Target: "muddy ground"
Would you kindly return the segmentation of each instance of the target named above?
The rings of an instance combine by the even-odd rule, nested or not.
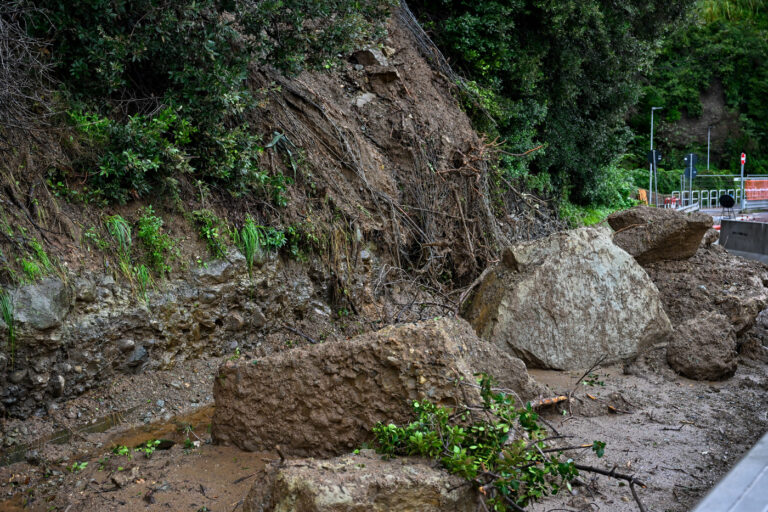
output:
[[[162,510],[230,512],[237,509],[248,489],[250,477],[266,462],[277,458],[276,454],[243,452],[210,444],[211,389],[214,370],[221,360],[194,361],[181,370],[119,378],[103,388],[73,400],[47,418],[27,422],[21,439],[24,443],[63,428],[74,432],[67,444],[41,443],[24,452],[31,460],[0,468],[0,510],[63,511]],[[560,434],[574,436],[573,441],[606,441],[606,456],[599,460],[589,451],[572,454],[581,463],[637,474],[647,485],[639,494],[650,511],[688,511],[768,428],[768,364],[742,357],[736,376],[721,382],[696,382],[677,375],[665,363],[664,347],[658,347],[628,367],[598,368],[592,385],[578,384],[571,406],[561,403],[542,414]],[[583,474],[587,487],[576,487],[574,495],[553,497],[531,508],[538,512],[552,509],[587,510],[637,510],[628,488],[616,480]],[[576,386],[580,373],[531,370],[532,375],[558,393],[566,393]],[[157,449],[149,458],[141,450],[128,456],[112,453],[113,446],[136,447],[150,439],[168,439],[176,443],[167,450]],[[102,432],[78,432],[103,418],[108,409],[133,411],[114,420],[115,425]],[[79,411],[80,418],[68,419],[67,411]],[[85,462],[89,464],[79,471],[73,464]]]
[[[582,372],[529,371],[534,378],[550,387],[553,395],[574,392],[572,400],[541,411],[543,417],[571,446],[596,440],[606,441],[605,457],[598,460],[590,450],[569,452],[577,462],[636,475],[648,486],[638,492],[649,511],[689,511],[768,429],[768,352],[742,318],[750,317],[753,306],[761,308],[768,288],[768,266],[727,255],[720,247],[702,247],[691,260],[651,264],[646,269],[657,285],[673,325],[704,311],[724,311],[731,316],[742,346],[736,375],[721,382],[692,381],[675,373],[667,364],[665,344],[659,344],[628,365],[599,368],[581,382]],[[0,419],[4,445],[0,449],[0,510],[61,511],[161,510],[230,512],[238,509],[256,471],[278,455],[267,453],[249,453],[210,444],[210,425],[213,412],[212,390],[217,368],[230,357],[251,357],[252,353],[184,361],[171,370],[129,375],[119,374],[74,400],[51,405],[46,416],[26,419]],[[554,510],[627,511],[638,509],[626,484],[606,477],[582,473],[583,485],[575,487],[573,494],[551,497],[530,508],[535,512]],[[136,447],[155,439],[167,440],[150,456]],[[112,449],[123,446],[128,449],[117,455]]]

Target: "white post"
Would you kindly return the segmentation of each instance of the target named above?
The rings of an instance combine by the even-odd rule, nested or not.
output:
[[[744,159],[742,159],[741,162],[741,178],[740,176],[741,184],[741,211],[743,212],[745,209],[746,204],[745,197],[744,171]]]

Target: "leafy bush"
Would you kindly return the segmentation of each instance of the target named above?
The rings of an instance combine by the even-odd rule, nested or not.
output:
[[[346,52],[379,32],[390,5],[371,0],[324,2],[304,0],[267,1],[235,0],[78,0],[63,2],[56,0],[29,0],[37,9],[30,12],[30,26],[34,35],[51,42],[52,67],[74,107],[70,115],[94,150],[95,158],[80,162],[78,171],[88,176],[88,185],[97,194],[117,203],[146,196],[155,189],[175,191],[177,183],[187,175],[207,183],[216,183],[237,194],[258,192],[280,206],[286,203],[285,187],[291,183],[287,178],[258,170],[257,161],[262,149],[245,114],[254,104],[246,82],[250,64],[269,64],[288,71],[298,71],[307,65],[325,65],[340,52]]]
[[[213,211],[206,209],[193,211],[191,215],[194,223],[198,230],[198,235],[205,243],[211,255],[215,257],[223,257],[226,253],[226,246],[221,238],[221,234],[223,230],[223,223]]]
[[[153,270],[161,275],[172,270],[166,259],[170,256],[174,244],[170,237],[166,234],[162,232],[163,221],[160,217],[156,216],[151,205],[140,210],[139,215],[137,236],[144,246],[147,252],[147,258],[150,265]]]
[[[479,379],[483,404],[476,418],[470,408],[455,411],[424,401],[412,403],[417,420],[403,427],[392,424],[378,424],[373,428],[375,449],[386,456],[405,455],[418,455],[438,460],[449,473],[459,475],[480,485],[489,509],[498,511],[517,510],[549,494],[556,494],[564,486],[568,487],[578,473],[570,459],[564,460],[562,452],[549,447],[546,442],[548,436],[545,430],[538,422],[538,417],[529,404],[523,408],[515,408],[513,399],[492,389],[492,380],[484,375]],[[604,443],[595,442],[594,448],[601,456]]]

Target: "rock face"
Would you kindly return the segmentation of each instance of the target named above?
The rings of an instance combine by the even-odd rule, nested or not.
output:
[[[758,338],[761,342],[763,346],[768,346],[768,309],[765,309],[757,316],[756,321],[756,334]]]
[[[705,234],[714,225],[711,216],[698,212],[687,214],[678,212],[672,209],[639,206],[613,214],[606,219],[615,232],[613,237],[614,243],[632,255],[641,265],[661,260],[676,260],[689,258],[695,254],[700,245]]]
[[[667,359],[671,367],[681,374],[695,380],[720,380],[730,377],[735,373],[737,366],[736,335],[728,318],[724,315],[713,312],[707,312],[680,325],[667,348]]]
[[[584,228],[555,234],[543,239],[512,246],[506,250],[501,263],[487,274],[463,313],[481,337],[520,358],[530,366],[566,370],[587,368],[605,355],[608,363],[635,357],[640,350],[656,342],[665,341],[671,327],[654,284],[631,256],[613,244],[607,231],[593,228]]]
[[[271,449],[279,444],[285,454],[305,456],[336,455],[355,449],[370,438],[370,429],[378,422],[404,423],[412,418],[411,401],[418,399],[427,399],[446,406],[454,406],[465,400],[479,401],[478,389],[457,384],[459,379],[474,383],[473,373],[493,372],[502,387],[513,389],[523,400],[532,399],[541,389],[528,375],[523,363],[479,339],[465,321],[452,319],[438,319],[425,322],[389,327],[345,341],[333,342],[281,352],[259,360],[235,363],[231,361],[222,366],[214,387],[215,409],[211,434],[215,442],[234,445],[249,451]]]
[[[386,512],[390,511],[407,512],[471,512],[477,509],[477,500],[472,486],[462,485],[465,481],[458,477],[448,475],[430,465],[428,461],[405,458],[383,461],[380,456],[369,450],[364,450],[358,455],[348,455],[325,461],[312,459],[292,460],[277,468],[269,466],[262,471],[243,504],[243,512]]]
[[[266,261],[248,277],[244,257],[233,250],[225,260],[216,260],[200,268],[194,268],[179,278],[167,281],[148,293],[148,303],[139,300],[127,281],[118,282],[110,275],[84,273],[80,276],[71,276],[66,283],[58,279],[48,278],[37,283],[9,289],[13,300],[17,339],[16,368],[2,362],[6,352],[0,349],[0,415],[26,416],[37,410],[41,411],[52,397],[69,397],[78,395],[116,372],[136,373],[149,368],[167,368],[187,358],[228,353],[232,342],[241,347],[258,345],[264,338],[266,318],[302,318],[309,322],[321,322],[326,318],[316,306],[327,293],[322,274],[313,281],[307,268],[273,258]],[[4,344],[4,324],[0,320],[0,344]]]

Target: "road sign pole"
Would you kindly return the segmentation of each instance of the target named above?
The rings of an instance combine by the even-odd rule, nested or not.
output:
[[[649,180],[648,199],[647,197],[649,207],[652,203],[651,204],[652,199],[653,183],[653,165],[652,162],[649,166]]]
[[[656,205],[658,207],[660,204],[659,200],[658,187],[658,167],[657,165],[658,161],[656,155],[656,149],[653,152],[653,165],[654,181]]]
[[[746,158],[746,154],[742,152],[741,157],[741,173],[740,177],[741,191],[741,210],[744,211],[746,203],[745,200],[745,192],[744,173],[744,169]]]
[[[689,191],[689,205],[693,205],[692,196],[692,185],[694,177],[693,170],[693,158],[690,158],[690,170]]]

